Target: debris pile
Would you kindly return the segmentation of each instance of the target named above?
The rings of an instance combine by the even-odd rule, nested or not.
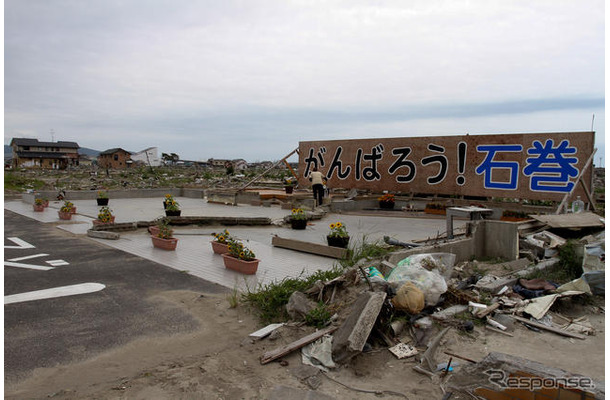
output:
[[[293,321],[303,321],[321,304],[336,313],[325,321],[326,327],[261,355],[263,365],[301,349],[303,363],[327,371],[350,363],[374,349],[387,349],[394,357],[409,363],[411,369],[428,377],[443,388],[449,376],[465,362],[472,364],[477,362],[463,355],[442,352],[451,358],[436,359],[447,332],[454,331],[474,341],[483,334],[495,334],[512,338],[518,328],[580,340],[597,333],[586,315],[564,315],[561,310],[570,308],[571,304],[591,304],[593,295],[604,295],[604,231],[576,240],[567,240],[540,224],[535,232],[522,232],[522,249],[528,255],[513,261],[497,262],[466,261],[456,264],[456,255],[451,253],[426,253],[407,256],[395,265],[384,259],[363,259],[331,281],[317,281],[307,291],[293,293],[286,308]],[[582,270],[577,278],[564,282],[556,282],[557,271],[567,268],[563,249],[569,244],[571,248]],[[271,325],[268,330],[287,329],[286,325]],[[596,306],[596,312],[604,313],[604,306]]]

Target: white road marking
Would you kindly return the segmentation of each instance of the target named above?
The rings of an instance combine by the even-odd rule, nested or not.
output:
[[[21,268],[39,270],[47,270],[54,269],[54,267],[49,267],[42,265],[37,265],[20,263],[8,261],[4,261],[4,266],[14,267]]]
[[[46,299],[92,293],[103,290],[105,285],[98,283],[82,283],[84,284],[79,284],[53,288],[4,296],[4,305],[22,302]]]
[[[7,261],[20,261],[39,257],[48,256],[49,254],[44,253],[40,253],[38,254],[27,256],[10,259]]]
[[[54,267],[66,265],[69,265],[69,263],[64,260],[59,259],[57,260],[50,260],[45,262],[47,263]]]
[[[4,246],[5,249],[27,249],[34,248],[36,247],[32,245],[17,237],[8,237],[7,239],[17,244],[17,246]]]

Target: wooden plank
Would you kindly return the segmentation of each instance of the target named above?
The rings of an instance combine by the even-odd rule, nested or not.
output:
[[[347,249],[335,247],[292,239],[282,238],[276,235],[272,239],[272,246],[304,252],[324,256],[339,259],[345,258],[347,254]]]
[[[580,171],[571,191],[565,194],[556,211],[555,214],[560,214],[567,203],[568,199],[573,195],[573,193],[577,186],[577,182],[580,181],[591,164],[593,160],[597,150],[595,147],[592,152],[584,166]],[[586,190],[586,187],[583,180],[582,185]]]
[[[327,334],[334,332],[338,327],[333,326],[313,333],[295,341],[289,344],[265,353],[261,357],[260,364],[265,364],[282,357],[318,339]]]
[[[580,213],[575,213],[556,215],[546,214],[548,215],[532,215],[531,217],[546,224],[552,228],[574,228],[597,227],[603,227],[604,225],[601,221],[599,215],[589,212],[584,212]]]
[[[495,303],[482,310],[475,313],[475,316],[478,318],[484,318],[488,315],[494,311],[499,308],[500,304],[499,303]]]
[[[523,322],[533,327],[552,332],[560,335],[579,339],[583,340],[586,339],[586,336],[579,334],[562,330],[558,328],[552,327],[539,323],[532,321],[528,319],[514,315],[511,317],[518,321]]]

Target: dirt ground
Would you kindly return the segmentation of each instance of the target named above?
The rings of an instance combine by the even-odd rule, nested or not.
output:
[[[300,338],[312,332],[312,327],[286,326],[280,328],[278,337],[253,341],[247,336],[261,327],[255,317],[242,305],[232,309],[225,295],[207,295],[186,291],[170,291],[152,298],[178,305],[200,322],[199,329],[185,334],[141,339],[83,362],[35,370],[32,376],[20,382],[5,383],[5,399],[16,399],[267,399],[278,384],[306,391],[312,389],[296,372],[302,366],[300,350],[281,359],[262,366],[259,361],[262,354]],[[594,302],[562,304],[560,312],[567,317],[587,315],[597,332],[585,340],[571,339],[547,332],[539,333],[533,332],[520,325],[516,326],[511,337],[488,331],[477,325],[473,334],[466,334],[453,329],[446,335],[437,354],[438,363],[448,361],[449,357],[442,352],[449,351],[478,361],[492,351],[508,353],[604,381],[604,329],[603,299],[597,298]],[[320,375],[316,392],[340,399],[404,398],[413,399],[440,399],[443,395],[443,388],[426,376],[413,371],[412,367],[419,363],[414,358],[399,360],[385,348],[375,348],[369,352],[360,354],[348,364]],[[463,365],[468,362],[454,357],[453,361]],[[407,342],[409,336],[402,336],[402,341]],[[426,347],[419,347],[420,354]]]

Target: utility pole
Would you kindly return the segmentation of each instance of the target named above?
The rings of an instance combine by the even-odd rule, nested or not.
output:
[[[51,142],[54,142],[54,131],[52,127],[50,131],[51,136],[51,140],[52,138]]]

